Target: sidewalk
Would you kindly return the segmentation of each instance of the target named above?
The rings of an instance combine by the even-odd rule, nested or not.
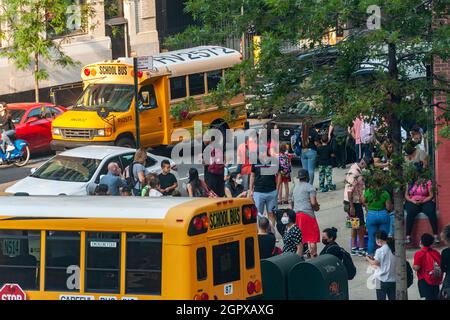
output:
[[[337,186],[337,190],[325,193],[318,193],[317,199],[322,209],[317,214],[317,218],[320,230],[329,227],[336,227],[338,230],[338,235],[337,242],[350,253],[350,233],[351,229],[346,228],[345,224],[346,218],[346,214],[343,210],[343,197],[345,178],[348,169],[333,168],[333,181]],[[353,261],[357,269],[357,273],[354,279],[349,282],[349,292],[351,300],[376,300],[376,295],[375,290],[369,289],[367,284],[371,274],[367,274],[368,264],[364,257],[354,256]],[[416,300],[420,299],[417,286],[417,278],[414,273],[414,284],[408,290],[408,294],[409,300]],[[413,258],[414,254],[417,249],[409,249],[407,252],[407,257],[412,267]],[[299,167],[295,166],[293,169],[292,177],[296,177]],[[318,189],[318,172],[316,171],[314,186]],[[318,246],[319,252],[323,249],[321,242]]]

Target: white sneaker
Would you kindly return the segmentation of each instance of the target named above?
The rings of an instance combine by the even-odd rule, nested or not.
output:
[[[6,152],[10,152],[16,149],[15,148],[13,145],[8,145],[6,149]]]

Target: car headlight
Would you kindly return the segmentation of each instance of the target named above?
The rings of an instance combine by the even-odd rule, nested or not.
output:
[[[96,132],[96,136],[104,137],[111,136],[112,134],[112,128],[106,128],[102,129],[97,129]]]
[[[60,128],[56,128],[56,127],[52,129],[52,133],[55,135],[61,135],[61,130]]]

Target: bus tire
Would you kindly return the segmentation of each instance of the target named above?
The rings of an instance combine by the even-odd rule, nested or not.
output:
[[[127,137],[123,137],[123,138],[118,139],[116,143],[116,146],[123,147],[132,148],[136,148],[136,144],[134,140]]]

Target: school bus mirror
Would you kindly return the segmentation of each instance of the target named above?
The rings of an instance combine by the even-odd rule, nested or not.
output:
[[[141,93],[141,101],[143,106],[145,107],[149,107],[150,105],[150,93],[148,91],[144,91],[142,92]]]

